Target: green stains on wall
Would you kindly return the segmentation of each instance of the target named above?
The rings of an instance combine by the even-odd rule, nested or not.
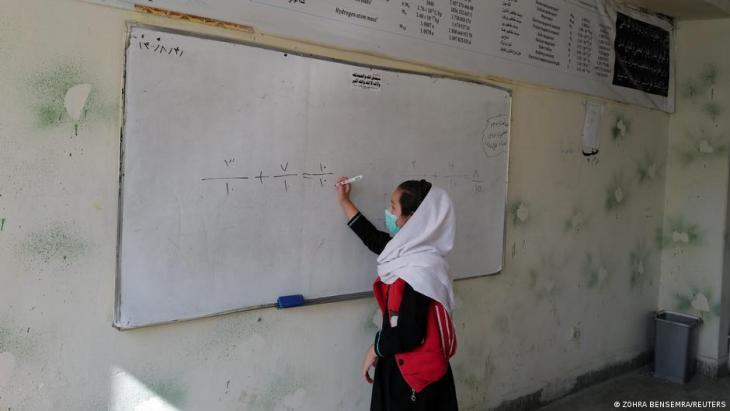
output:
[[[199,343],[203,345],[201,349],[208,349],[214,345],[227,356],[241,344],[249,344],[262,341],[267,332],[272,326],[270,317],[265,316],[269,312],[258,310],[256,311],[248,311],[237,313],[233,313],[217,318],[215,325],[212,332],[208,333],[200,338]]]
[[[188,391],[186,385],[182,383],[177,375],[164,370],[165,366],[148,361],[144,366],[145,370],[139,370],[131,372],[113,365],[111,367],[112,371],[110,385],[113,389],[109,393],[108,401],[109,409],[117,411],[136,410],[182,410],[187,403]]]
[[[586,281],[587,288],[600,288],[609,282],[611,275],[607,264],[604,259],[600,257],[596,257],[590,253],[587,253],[583,269],[583,276]]]
[[[725,108],[715,99],[717,82],[721,74],[715,64],[706,64],[700,73],[683,81],[680,94],[685,100],[688,106],[688,110],[696,114],[688,118],[685,126],[687,130],[681,142],[673,147],[674,153],[684,165],[700,160],[704,160],[716,156],[725,156],[728,150],[728,139],[726,133],[719,128],[719,119],[726,112]]]
[[[0,61],[8,61],[4,59],[6,59],[10,53],[11,48],[14,44],[10,35],[9,34],[15,29],[11,25],[11,20],[9,17],[10,13],[3,13],[3,15],[0,15]]]
[[[680,85],[680,96],[684,98],[689,100],[693,99],[699,95],[703,93],[701,86],[696,82],[692,80],[687,80]]]
[[[37,344],[35,331],[29,327],[18,326],[5,318],[0,318],[0,352],[11,352],[17,358],[22,358],[31,356],[36,349]]]
[[[682,142],[674,145],[673,150],[675,154],[683,165],[688,165],[698,160],[709,159],[715,157],[722,157],[728,152],[728,143],[727,138],[724,133],[718,132],[709,132],[702,128],[696,133],[687,132]]]
[[[6,218],[2,217],[4,218],[0,218],[0,232],[3,231],[4,231],[5,224],[6,222]]]
[[[630,136],[631,130],[631,120],[624,114],[620,113],[616,115],[611,130],[611,134],[612,138],[615,142],[619,142],[625,140]]]
[[[504,314],[500,314],[494,318],[494,328],[501,334],[509,334],[510,330],[510,325],[509,318]]]
[[[64,102],[67,91],[78,84],[85,83],[88,76],[84,71],[80,64],[70,64],[66,63],[53,66],[30,75],[27,82],[34,98],[34,103],[32,107],[37,126],[43,128],[50,128],[68,122],[71,118],[67,115]]]
[[[271,378],[262,390],[256,393],[242,392],[239,401],[245,406],[241,409],[246,409],[267,411],[290,410],[299,409],[302,405],[306,398],[306,389],[308,379],[293,370],[284,370],[286,371]]]
[[[650,185],[661,178],[662,174],[662,165],[657,160],[655,154],[647,150],[646,149],[643,156],[636,164],[636,176],[639,184]]]
[[[466,387],[468,391],[467,391],[473,402],[486,402],[487,398],[487,380],[472,374],[465,373],[464,371],[459,370],[457,375],[465,375],[462,377],[457,377],[458,385]],[[460,403],[462,401],[460,397],[459,399]]]
[[[657,230],[657,244],[660,248],[692,246],[700,244],[702,240],[700,231],[697,225],[689,223],[685,218],[681,217],[669,217],[663,229]]]
[[[88,247],[86,243],[71,229],[69,225],[61,223],[56,223],[31,233],[23,244],[23,248],[27,254],[36,260],[46,263],[54,261],[58,261],[69,263],[77,259],[85,253]]]
[[[708,116],[713,123],[717,122],[718,117],[724,112],[724,108],[716,101],[707,101],[702,104],[701,110],[704,114]]]
[[[107,121],[116,121],[118,104],[106,102],[95,86],[95,81],[93,77],[81,62],[63,62],[61,63],[46,63],[38,70],[26,75],[23,79],[28,96],[29,107],[33,114],[35,126],[41,129],[50,129],[62,126],[73,135],[77,135],[87,123],[95,119],[103,119]]]
[[[694,77],[691,77],[683,81],[680,86],[680,96],[687,100],[694,100],[702,97],[709,93],[712,87],[715,86],[720,75],[718,68],[713,62],[705,65],[700,73]]]
[[[156,379],[151,381],[147,381],[146,384],[147,388],[156,394],[156,395],[167,403],[178,408],[182,407],[186,404],[187,395],[185,386],[175,379],[166,378],[164,379]]]
[[[520,226],[529,224],[530,218],[530,213],[529,208],[527,203],[521,200],[513,201],[509,207],[511,218],[512,223],[516,226]]]
[[[696,314],[707,320],[719,317],[721,309],[720,303],[716,301],[713,295],[712,289],[708,288],[703,291],[696,287],[692,287],[684,292],[679,292],[674,294],[675,302],[675,308],[680,311],[688,313]]]
[[[579,321],[578,323],[570,326],[567,330],[566,336],[566,340],[574,342],[579,343],[582,335],[581,324]]]
[[[638,288],[644,285],[649,273],[649,253],[644,243],[638,243],[635,247],[629,254],[629,283],[631,288]],[[653,282],[649,278],[649,283],[651,286]]]
[[[529,287],[535,294],[538,300],[543,298],[548,295],[551,295],[554,289],[556,284],[555,279],[540,272],[535,268],[530,268],[528,271],[530,279]]]
[[[466,364],[454,361],[452,361],[452,365],[457,387],[465,387],[464,394],[468,397],[464,398],[459,397],[459,402],[465,399],[467,402],[481,404],[487,403],[488,397],[488,392],[492,381],[492,377],[496,372],[496,365],[491,352],[487,352],[483,362],[477,359],[485,354],[483,354],[477,350],[468,349],[470,358],[476,358]]]
[[[605,207],[606,211],[611,211],[616,210],[624,206],[629,198],[629,184],[626,180],[621,172],[619,172],[614,174],[612,179],[606,190]]]
[[[588,226],[589,220],[588,216],[584,212],[581,207],[574,207],[572,212],[570,216],[565,220],[564,225],[564,232],[577,234],[584,230]]]
[[[699,80],[701,85],[705,87],[710,87],[714,86],[717,82],[719,78],[720,74],[718,67],[715,63],[709,63],[704,66],[699,76]]]
[[[61,106],[55,105],[51,103],[46,103],[36,107],[35,111],[36,125],[42,128],[49,128],[61,123],[63,116],[63,109]]]
[[[558,273],[561,269],[555,261],[554,255],[551,254],[541,257],[539,263],[535,266],[529,267],[528,272],[529,278],[528,287],[538,301],[547,298],[551,298],[556,293],[558,284]]]

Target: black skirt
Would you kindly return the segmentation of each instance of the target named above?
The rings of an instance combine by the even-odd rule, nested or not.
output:
[[[412,390],[403,378],[396,363],[395,357],[379,358],[375,370],[370,409],[372,411],[458,411],[458,406],[453,375],[450,365],[444,377],[431,384],[414,396]]]

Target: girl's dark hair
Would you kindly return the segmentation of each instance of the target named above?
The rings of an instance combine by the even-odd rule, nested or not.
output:
[[[401,211],[402,215],[409,216],[413,215],[413,214],[425,198],[431,188],[432,184],[427,181],[422,179],[423,180],[409,180],[400,184],[397,188],[401,193],[400,200]]]

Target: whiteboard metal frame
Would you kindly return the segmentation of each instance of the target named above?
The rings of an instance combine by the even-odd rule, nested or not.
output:
[[[437,74],[432,74],[409,70],[397,69],[383,65],[372,65],[324,56],[283,48],[268,46],[249,41],[229,38],[221,36],[141,23],[133,20],[126,21],[126,27],[124,35],[124,47],[121,103],[122,125],[120,131],[118,210],[117,221],[117,247],[115,282],[115,297],[113,321],[112,326],[120,331],[131,330],[207,318],[234,313],[277,307],[276,303],[251,306],[205,315],[153,323],[131,327],[123,327],[119,321],[121,317],[121,264],[123,195],[124,189],[124,152],[126,120],[126,105],[127,51],[131,43],[131,31],[135,28],[142,28],[203,39],[259,48],[309,58],[352,66],[427,77],[438,79],[450,79],[489,87],[504,91],[509,97],[510,142],[505,153],[507,160],[506,180],[502,243],[501,269],[497,272],[476,275],[466,278],[456,279],[452,282],[481,278],[499,274],[504,270],[506,250],[506,232],[508,212],[510,153],[512,122],[512,89],[486,81],[481,81],[465,76]],[[309,299],[306,300],[304,306],[347,301],[373,297],[373,292],[369,291]]]

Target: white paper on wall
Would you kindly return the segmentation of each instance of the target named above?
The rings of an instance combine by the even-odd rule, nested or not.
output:
[[[587,101],[582,135],[582,151],[585,156],[597,154],[600,148],[600,127],[602,116],[604,109],[604,104],[596,101]]]

